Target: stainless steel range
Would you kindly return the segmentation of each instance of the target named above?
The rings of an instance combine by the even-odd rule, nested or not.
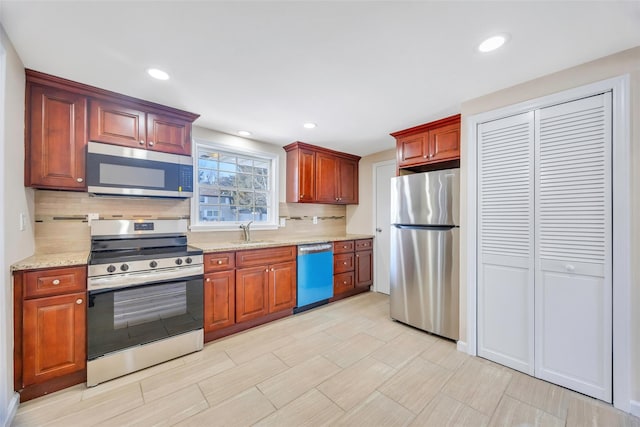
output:
[[[198,350],[203,349],[203,250],[188,246],[186,234],[187,220],[99,220],[91,222],[91,252],[88,271],[88,286],[89,302],[87,310],[88,342],[87,385],[91,386]]]

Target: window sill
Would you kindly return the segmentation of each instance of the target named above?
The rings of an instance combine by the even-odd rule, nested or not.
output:
[[[245,222],[241,223],[238,223],[219,225],[198,224],[189,226],[189,230],[192,232],[200,232],[223,231],[233,231],[237,232],[241,231],[239,226],[247,223]],[[255,224],[255,223],[250,226],[251,231],[259,230],[275,230],[279,228],[277,224]]]

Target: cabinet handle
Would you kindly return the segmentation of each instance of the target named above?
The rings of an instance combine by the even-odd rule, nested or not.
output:
[[[79,298],[76,300],[76,304],[79,305],[83,303],[83,299]]]
[[[219,265],[220,265],[224,262],[222,260],[218,260],[217,263]]]
[[[154,144],[154,142],[153,141],[149,141],[148,145],[151,146],[155,145]]]
[[[59,279],[55,279],[52,281],[53,285],[58,285],[60,284],[60,280]]]
[[[83,178],[78,178],[75,180],[79,183],[82,183],[84,181]]]
[[[146,144],[145,143],[145,141],[144,140],[140,140],[139,144],[142,145]]]

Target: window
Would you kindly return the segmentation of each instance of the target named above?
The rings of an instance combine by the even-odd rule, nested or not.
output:
[[[221,146],[210,143],[196,141],[194,158],[196,175],[192,205],[191,221],[193,230],[230,229],[236,230],[239,224],[255,221],[251,228],[277,228],[277,196],[276,191],[277,155],[270,153],[235,151],[231,147]]]

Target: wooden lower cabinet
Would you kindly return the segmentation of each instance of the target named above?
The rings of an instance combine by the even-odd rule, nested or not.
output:
[[[86,267],[76,267],[14,272],[14,387],[20,394],[22,402],[82,382],[86,381],[86,312],[87,304],[86,281]]]
[[[236,272],[236,320],[238,323],[254,319],[268,314],[269,310],[268,286],[269,278],[268,268],[265,266],[254,267],[239,269]]]
[[[296,261],[292,261],[278,264],[276,264],[270,267],[269,278],[269,312],[271,313],[287,309],[292,309],[296,304]]]
[[[231,326],[235,323],[235,270],[230,270],[205,274],[204,285],[204,329],[205,333],[214,331]]]
[[[363,292],[368,291],[373,282],[373,239],[357,239],[359,240],[339,241],[334,242],[334,296],[332,300],[336,300]]]

